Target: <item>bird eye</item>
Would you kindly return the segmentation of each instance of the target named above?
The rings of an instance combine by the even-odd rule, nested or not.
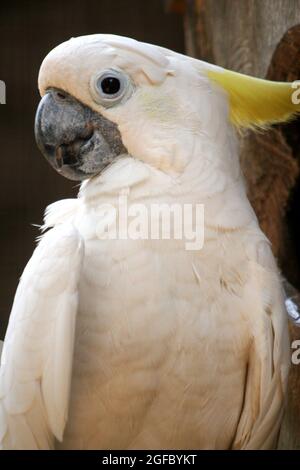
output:
[[[120,80],[117,78],[112,76],[108,76],[100,79],[100,83],[99,84],[101,88],[103,93],[109,95],[113,95],[117,94],[120,90],[121,86]]]
[[[108,70],[96,75],[92,80],[92,90],[94,99],[100,104],[109,107],[118,103],[126,96],[129,94],[131,89],[132,89],[130,80],[125,74],[119,71],[115,70]]]

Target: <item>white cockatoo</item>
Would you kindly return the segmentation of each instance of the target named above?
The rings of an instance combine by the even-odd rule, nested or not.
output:
[[[291,118],[300,108],[294,101],[292,84],[270,82],[245,76],[159,47],[112,35],[99,34],[71,39],[52,50],[43,61],[39,76],[39,87],[42,98],[36,117],[36,136],[39,147],[58,172],[74,180],[83,180],[78,198],[59,201],[47,208],[44,229],[50,229],[42,237],[22,276],[16,294],[4,343],[0,373],[0,446],[5,449],[268,449],[275,445],[283,412],[289,362],[287,319],[279,274],[268,241],[262,232],[248,200],[239,164],[236,128],[260,128]],[[187,249],[184,238],[158,239],[111,235],[114,214],[121,214],[120,194],[130,210],[135,204],[147,210],[156,205],[204,205],[204,240],[201,249]]]

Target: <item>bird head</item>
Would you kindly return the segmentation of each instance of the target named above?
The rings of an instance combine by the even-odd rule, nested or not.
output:
[[[195,139],[205,139],[215,143],[228,126],[240,128],[247,127],[265,127],[272,123],[287,120],[300,110],[300,105],[292,102],[292,95],[294,91],[289,83],[277,83],[246,76],[162,48],[119,36],[101,34],[73,38],[52,50],[43,61],[39,75],[39,87],[42,98],[36,114],[35,133],[38,146],[52,166],[62,175],[73,180],[83,180],[97,175],[120,158],[129,156],[167,173],[179,173],[183,171],[193,153]]]

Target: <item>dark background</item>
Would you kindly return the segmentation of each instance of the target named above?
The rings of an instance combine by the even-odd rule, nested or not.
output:
[[[73,36],[97,33],[110,33],[128,36],[183,52],[184,48],[182,16],[172,13],[166,13],[164,0],[105,0],[25,1],[0,2],[0,79],[6,82],[6,105],[0,105],[0,154],[1,168],[0,203],[0,339],[4,337],[6,326],[18,280],[33,250],[38,229],[30,224],[41,224],[44,208],[50,203],[56,200],[76,195],[78,187],[71,182],[56,174],[43,158],[36,147],[33,131],[34,116],[39,100],[37,88],[37,79],[39,67],[46,54],[55,46]]]

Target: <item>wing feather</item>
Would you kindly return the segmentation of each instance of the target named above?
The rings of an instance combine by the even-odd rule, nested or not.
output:
[[[70,224],[61,224],[51,230],[44,235],[27,265],[22,276],[17,290],[3,347],[0,371],[0,449],[49,449],[53,447],[54,437],[61,441],[67,417],[72,368],[73,350],[78,299],[78,283],[83,256],[83,242],[77,230]]]
[[[275,446],[278,435],[284,408],[290,357],[286,310],[285,311],[283,290],[272,254],[267,243],[262,243],[260,247],[258,259],[253,263],[253,270],[252,291],[257,294],[252,296],[252,303],[249,299],[250,310],[249,314],[252,333],[252,342],[249,352],[248,371],[245,383],[244,401],[236,434],[233,445],[233,449],[268,449]]]

